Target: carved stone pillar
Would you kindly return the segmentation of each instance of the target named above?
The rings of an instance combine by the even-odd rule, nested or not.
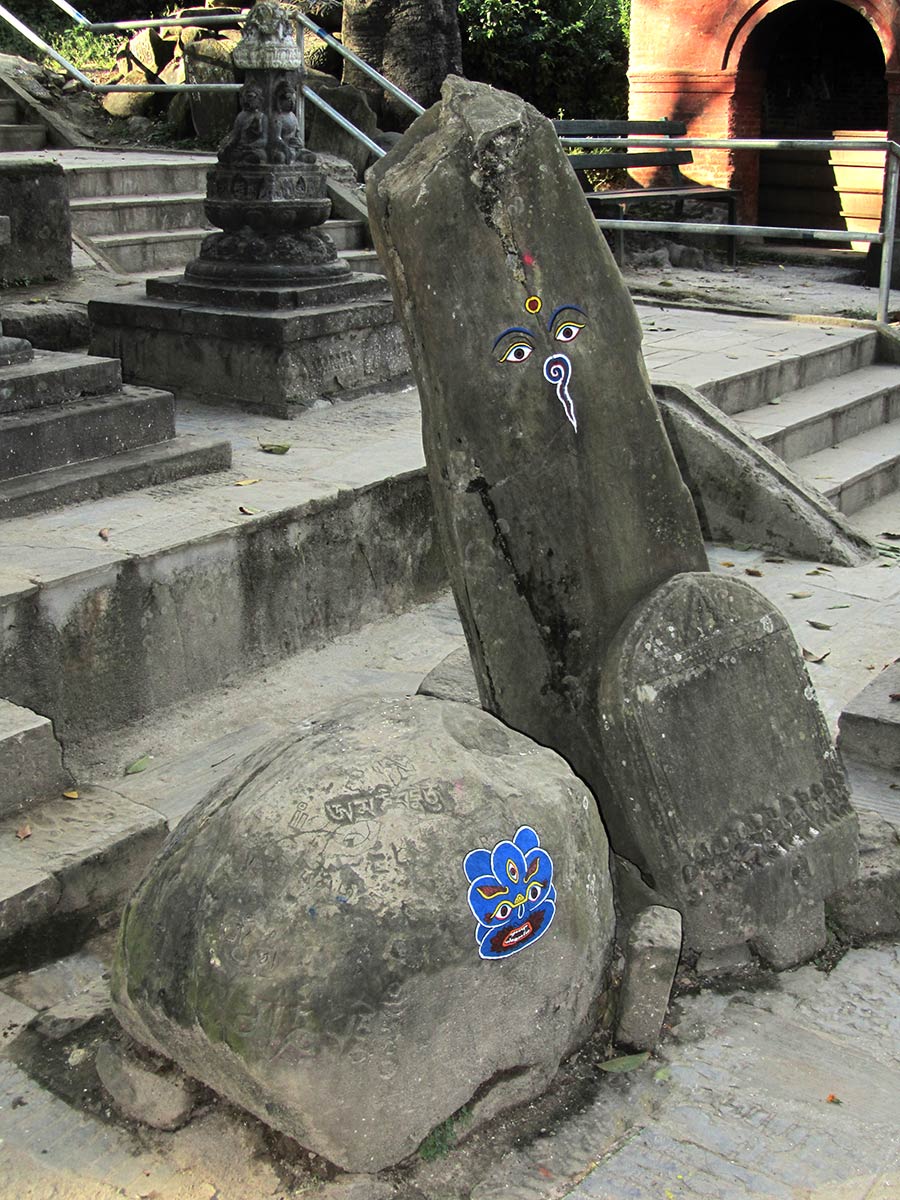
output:
[[[326,193],[326,176],[314,153],[303,147],[302,117],[303,52],[295,37],[290,11],[279,5],[263,0],[257,3],[246,19],[243,39],[234,50],[233,61],[245,74],[240,110],[232,129],[219,148],[217,165],[208,173],[205,210],[210,221],[222,231],[205,238],[199,257],[186,267],[186,278],[220,283],[306,285],[335,282],[350,277],[350,266],[339,258],[330,236],[319,228],[329,216],[331,205]]]

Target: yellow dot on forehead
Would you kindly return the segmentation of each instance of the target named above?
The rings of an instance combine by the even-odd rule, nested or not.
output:
[[[527,298],[524,306],[525,310],[531,314],[536,314],[540,312],[542,307],[542,302],[541,298],[535,295],[532,295]]]

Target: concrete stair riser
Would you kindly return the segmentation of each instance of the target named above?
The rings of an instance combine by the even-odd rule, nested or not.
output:
[[[0,125],[13,125],[18,124],[19,116],[19,111],[17,101],[10,99],[0,99]]]
[[[57,794],[71,787],[73,778],[64,767],[61,747],[54,736],[52,724],[46,717],[0,699],[0,819],[26,810],[38,801]]]
[[[142,558],[115,559],[104,568],[22,589],[0,598],[0,694],[50,715],[61,740],[101,728],[116,728],[164,706],[197,695],[244,671],[252,670],[434,597],[446,584],[445,568],[437,540],[427,479],[421,470],[233,527],[223,534],[181,544],[173,529],[171,548]]]
[[[133,198],[79,199],[70,202],[73,227],[78,233],[92,237],[115,234],[184,229],[197,229],[207,224],[204,209],[204,195],[197,193],[183,195]]]
[[[149,273],[183,266],[198,255],[204,238],[212,231],[208,228],[178,229],[165,232],[149,231],[98,236],[93,239],[98,248],[125,273]]]
[[[825,495],[845,514],[850,515],[900,488],[900,421],[867,430],[832,448],[822,450],[795,461],[792,466],[805,480]]]
[[[107,198],[118,195],[143,196],[206,193],[206,176],[211,164],[187,161],[183,163],[167,163],[117,166],[81,166],[76,170],[66,171],[70,198],[98,197]]]
[[[122,383],[121,366],[118,359],[77,354],[36,351],[32,363],[0,369],[0,415],[39,408],[49,404],[61,404],[118,390]]]
[[[787,461],[792,462],[846,441],[880,425],[887,424],[900,418],[900,381],[896,386],[873,395],[855,399],[840,410],[812,416],[803,422],[762,438],[763,443]]]
[[[46,142],[46,131],[43,126],[25,125],[0,125],[0,153],[7,152],[37,151],[44,149]]]
[[[762,367],[709,384],[702,385],[699,389],[708,399],[729,415],[734,415],[760,406],[775,398],[832,377],[849,373],[875,361],[877,338],[874,332],[869,336],[802,356],[797,355],[778,360]]]
[[[164,441],[175,436],[174,398],[166,392],[137,391],[129,388],[113,395],[68,403],[64,405],[0,418],[0,480],[6,480],[55,467],[96,459]]]
[[[10,519],[65,506],[113,496],[129,491],[170,484],[181,479],[226,470],[231,464],[231,446],[226,442],[184,434],[164,442],[117,454],[113,459],[105,458],[72,465],[56,467],[0,484],[0,519]]]

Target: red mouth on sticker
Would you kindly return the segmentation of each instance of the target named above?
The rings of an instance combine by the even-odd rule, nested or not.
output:
[[[530,920],[510,930],[504,937],[501,944],[504,949],[514,946],[530,937],[534,931]]]

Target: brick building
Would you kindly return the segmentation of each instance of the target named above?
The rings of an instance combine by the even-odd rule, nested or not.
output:
[[[630,67],[630,114],[631,119],[670,117],[686,121],[689,134],[700,137],[773,137],[890,136],[900,141],[900,64],[897,47],[900,30],[900,2],[893,0],[707,0],[685,5],[683,0],[632,0]],[[798,224],[837,228],[878,228],[884,156],[851,153],[723,152],[695,151],[695,177],[704,182],[738,186],[744,197],[744,218],[767,224]]]

